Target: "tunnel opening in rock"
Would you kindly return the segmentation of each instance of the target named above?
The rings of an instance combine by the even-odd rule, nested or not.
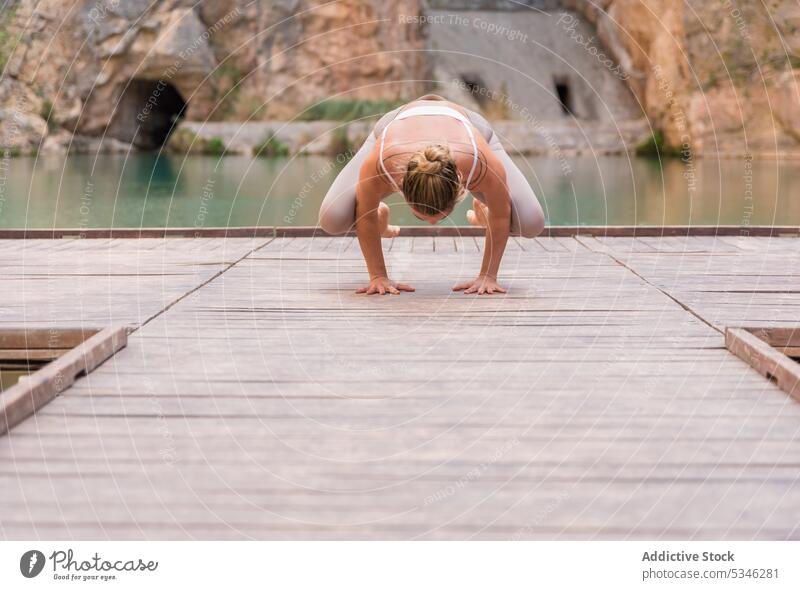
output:
[[[564,115],[574,116],[574,110],[572,100],[572,93],[568,80],[561,78],[555,78],[554,83],[556,95]]]
[[[107,132],[109,136],[132,144],[143,150],[156,150],[165,144],[173,130],[184,116],[187,105],[178,91],[170,84],[164,81],[135,79],[130,82],[124,90],[116,105],[115,112]]]
[[[462,82],[467,91],[471,94],[479,105],[484,106],[487,101],[487,94],[486,85],[482,78],[476,74],[463,74],[461,77]]]

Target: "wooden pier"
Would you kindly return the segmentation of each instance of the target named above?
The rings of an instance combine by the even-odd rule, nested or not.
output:
[[[0,439],[0,539],[800,539],[800,404],[725,348],[726,327],[800,327],[800,239],[788,237],[685,236],[599,237],[575,236],[510,241],[501,274],[508,296],[466,296],[449,290],[456,281],[473,277],[480,263],[482,241],[471,236],[402,237],[384,243],[391,277],[414,285],[417,293],[383,297],[354,295],[367,277],[355,238],[293,237],[48,239],[0,240],[0,329],[132,326],[126,347]]]

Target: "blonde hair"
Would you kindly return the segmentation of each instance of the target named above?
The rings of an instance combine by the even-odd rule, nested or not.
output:
[[[449,214],[462,197],[461,185],[456,164],[449,149],[441,145],[429,145],[424,149],[414,154],[409,161],[403,181],[403,192],[406,200],[413,209],[425,215]]]

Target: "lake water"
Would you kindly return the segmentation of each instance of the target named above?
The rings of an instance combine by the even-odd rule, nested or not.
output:
[[[129,156],[45,156],[4,160],[0,175],[0,228],[89,228],[295,226],[315,225],[320,201],[341,166],[324,157],[269,159],[229,156],[223,158],[199,156],[181,157],[140,154]],[[800,162],[779,162],[775,160],[697,159],[690,165],[674,159],[662,161],[622,156],[585,157],[562,159],[543,157],[517,158],[517,162],[540,197],[549,225],[800,225]],[[393,222],[404,225],[420,225],[397,194],[387,201],[392,207]],[[443,224],[464,225],[466,201]]]

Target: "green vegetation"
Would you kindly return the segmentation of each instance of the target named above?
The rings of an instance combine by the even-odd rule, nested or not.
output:
[[[216,104],[213,120],[227,120],[233,117],[237,114],[237,105],[239,101],[242,87],[241,83],[244,76],[240,70],[230,62],[225,62],[215,69],[213,73],[215,93],[214,99]]]
[[[3,157],[12,158],[16,158],[22,156],[22,151],[20,147],[16,146],[10,146],[12,147],[0,148],[0,152],[2,153]]]
[[[0,15],[0,72],[4,71],[9,58],[16,48],[17,40],[9,30],[9,26],[15,18],[17,6],[12,7],[4,15]]]
[[[378,117],[393,109],[403,105],[407,101],[369,100],[349,100],[327,99],[311,106],[298,116],[298,119],[307,121],[320,120],[350,121],[372,117]]]
[[[635,153],[637,156],[652,157],[681,157],[680,149],[671,147],[666,145],[663,134],[661,130],[655,130],[650,137],[635,147]]]
[[[253,155],[259,157],[287,157],[290,152],[289,147],[273,134],[272,134],[253,148]]]
[[[50,132],[54,131],[59,127],[54,117],[54,108],[53,104],[49,99],[43,100],[39,115],[44,119]]]
[[[481,105],[484,115],[491,120],[502,120],[511,119],[512,115],[510,107],[513,104],[508,96],[508,89],[506,81],[501,83],[499,93],[494,93],[485,101]]]
[[[718,85],[718,80],[715,72],[711,71],[709,74],[705,82],[701,84],[701,89],[704,91],[712,89]]]
[[[179,128],[172,133],[168,141],[167,147],[169,151],[184,155],[189,154],[210,155],[223,156],[227,154],[227,148],[222,138],[216,137],[205,139],[197,136],[192,130],[184,128]]]
[[[196,134],[190,130],[185,128],[178,128],[168,138],[167,149],[170,151],[183,154],[189,153],[195,149],[194,145],[197,140]]]
[[[331,132],[331,137],[329,147],[330,153],[336,156],[337,161],[344,160],[349,160],[354,154],[356,148],[350,140],[347,125],[336,129]]]
[[[222,156],[226,154],[227,150],[226,146],[222,138],[218,137],[211,137],[205,144],[205,148],[203,153],[210,155],[215,155]]]

